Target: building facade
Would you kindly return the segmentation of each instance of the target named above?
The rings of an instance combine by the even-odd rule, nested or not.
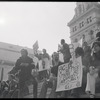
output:
[[[80,40],[82,37],[83,42],[85,41],[89,44],[91,44],[95,39],[95,37],[98,31],[100,31],[100,4],[97,2],[77,2],[76,5],[74,18],[73,16],[72,20],[68,23],[68,27],[70,28],[70,35],[71,43],[73,43],[77,40]]]

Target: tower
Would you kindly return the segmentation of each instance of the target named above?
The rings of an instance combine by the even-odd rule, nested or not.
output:
[[[76,39],[78,40],[82,38],[83,38],[83,42],[85,41],[89,44],[91,44],[95,38],[97,32],[100,31],[100,4],[97,2],[77,2],[76,5],[74,18],[73,16],[72,20],[68,23],[68,27],[70,28],[70,33],[71,43],[74,43]]]

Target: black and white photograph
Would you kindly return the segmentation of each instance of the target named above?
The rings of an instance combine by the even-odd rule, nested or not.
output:
[[[88,2],[64,1],[60,2],[56,1],[55,2],[51,1],[19,1],[0,1],[0,98],[59,98],[100,98],[100,2]]]

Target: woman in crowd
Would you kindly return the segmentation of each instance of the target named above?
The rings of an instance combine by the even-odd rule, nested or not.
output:
[[[92,57],[90,65],[89,71],[87,75],[87,80],[86,93],[88,93],[90,97],[90,98],[94,98],[95,96],[95,89],[96,87],[94,86],[97,86],[100,79],[99,80],[100,74],[100,41],[95,41],[92,46],[92,52],[93,50]]]

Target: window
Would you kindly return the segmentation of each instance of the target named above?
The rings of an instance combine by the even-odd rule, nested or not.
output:
[[[88,19],[87,17],[87,23],[88,25],[91,21],[92,23],[92,19],[91,15]]]
[[[84,22],[82,21],[83,22],[79,23],[79,27],[82,28],[84,26]]]
[[[76,25],[74,28],[73,26],[73,31],[74,33],[77,29]]]
[[[82,22],[82,28],[84,26],[84,22]]]

